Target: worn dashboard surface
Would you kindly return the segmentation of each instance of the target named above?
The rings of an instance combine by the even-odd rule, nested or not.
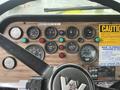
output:
[[[120,80],[120,67],[118,66],[100,66],[99,63],[100,59],[99,58],[99,47],[101,40],[99,36],[99,25],[102,24],[119,24],[120,22],[120,16],[16,16],[5,19],[0,25],[0,32],[6,37],[12,41],[28,51],[44,62],[48,63],[52,66],[57,66],[63,64],[70,63],[77,64],[88,70],[92,76],[93,79],[103,81]],[[32,76],[38,76],[37,74],[22,63],[13,56],[8,53],[3,49],[0,46],[0,82],[14,82],[16,81],[29,79]]]

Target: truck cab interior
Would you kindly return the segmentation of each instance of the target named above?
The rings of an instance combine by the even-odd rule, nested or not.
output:
[[[1,0],[0,3],[0,90],[120,90],[120,0]]]

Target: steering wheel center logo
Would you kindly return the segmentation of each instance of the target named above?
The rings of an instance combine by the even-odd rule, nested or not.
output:
[[[62,90],[85,90],[85,89],[87,85],[83,83],[78,87],[77,85],[77,81],[71,80],[70,80],[67,85],[65,77],[62,76],[60,77],[61,85]]]

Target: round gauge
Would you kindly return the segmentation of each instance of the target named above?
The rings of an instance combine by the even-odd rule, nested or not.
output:
[[[9,69],[14,69],[15,68],[17,63],[15,59],[16,58],[11,57],[7,57],[3,60],[3,64],[4,68]]]
[[[85,27],[83,32],[83,36],[87,39],[88,39],[95,38],[93,37],[97,34],[96,33],[95,29],[89,26],[87,27]]]
[[[79,31],[76,27],[72,26],[68,28],[66,34],[69,39],[73,39],[77,38],[78,34],[79,36]]]
[[[27,34],[29,38],[33,40],[38,39],[41,33],[42,32],[38,29],[40,28],[35,27],[31,27],[27,30]]]
[[[21,28],[17,27],[14,27],[10,29],[9,34],[11,38],[16,40],[21,38],[22,34],[23,36],[23,30],[22,32]]]
[[[80,57],[83,62],[90,63],[96,60],[98,55],[97,53],[98,53],[96,48],[95,47],[95,46],[88,44],[85,45],[84,44],[80,50]]]
[[[46,27],[45,34],[46,38],[51,39],[55,39],[58,34],[58,32],[56,28],[54,27],[48,27],[47,29]]]
[[[77,53],[79,50],[79,46],[77,42],[75,41],[71,41],[67,43],[66,46],[66,51],[69,53]]]
[[[41,60],[44,60],[45,54],[44,50],[41,46],[34,44],[27,46],[26,49],[27,51],[34,55]]]
[[[55,53],[58,49],[58,47],[56,43],[57,42],[51,41],[53,42],[47,42],[45,46],[45,49],[47,53],[51,54]]]

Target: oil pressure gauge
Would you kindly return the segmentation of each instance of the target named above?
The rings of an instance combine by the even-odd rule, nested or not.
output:
[[[41,33],[41,32],[38,27],[31,27],[27,30],[27,34],[29,38],[33,40],[38,39]]]
[[[34,55],[41,60],[44,60],[45,54],[44,50],[41,46],[34,44],[27,46],[26,49],[27,51]]]
[[[89,64],[93,62],[97,59],[98,53],[96,48],[94,48],[96,47],[90,44],[86,44],[85,46],[84,44],[80,50],[80,54],[79,52],[81,60],[84,62]]]

